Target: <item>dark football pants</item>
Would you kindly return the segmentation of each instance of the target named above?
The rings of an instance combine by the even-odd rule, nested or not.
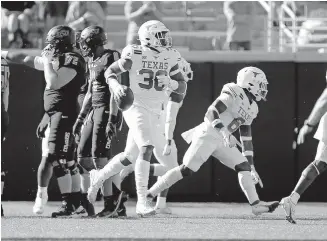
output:
[[[85,124],[82,132],[80,141],[78,149],[78,158],[88,157],[88,151],[90,148],[90,144],[92,147],[92,158],[98,158],[109,157],[110,152],[109,147],[107,144],[106,130],[106,126],[108,122],[109,114],[109,110],[108,106],[104,106],[100,107],[93,107]]]
[[[49,155],[55,156],[57,160],[50,160],[53,161],[58,161],[63,158],[66,162],[71,161],[73,157],[74,147],[74,139],[72,134],[72,130],[75,120],[75,116],[71,116],[64,114],[61,112],[57,112],[50,116],[50,120],[49,124],[50,128],[50,132],[48,141]]]

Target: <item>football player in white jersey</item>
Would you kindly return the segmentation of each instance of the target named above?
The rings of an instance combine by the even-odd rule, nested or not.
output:
[[[255,184],[261,181],[254,167],[253,158],[253,150],[251,128],[252,121],[258,115],[258,109],[257,102],[265,98],[268,92],[267,87],[268,82],[263,71],[254,67],[247,67],[240,70],[237,77],[237,83],[232,83],[226,84],[223,88],[220,96],[211,104],[206,113],[203,123],[192,129],[182,134],[184,139],[191,144],[184,156],[183,160],[183,164],[170,170],[156,182],[148,192],[148,198],[152,198],[158,195],[161,191],[170,187],[184,177],[198,171],[202,164],[206,162],[211,155],[218,159],[225,165],[238,173],[239,183],[249,202],[252,207],[252,212],[256,215],[273,211],[278,207],[279,201],[268,203],[260,200],[256,191]],[[236,148],[237,139],[231,134],[239,128],[241,140],[243,144],[242,153]]]
[[[154,155],[159,163],[151,164],[150,167],[150,176],[156,176],[159,178],[169,170],[177,166],[178,166],[177,153],[177,149],[173,137],[177,117],[179,110],[183,103],[186,93],[181,94],[173,91],[167,87],[166,92],[167,97],[162,111],[160,123],[157,127],[160,131],[160,135],[157,136],[157,141],[158,145],[156,145],[153,151]],[[131,132],[129,131],[124,152],[119,154],[114,158],[118,158],[121,160],[127,159],[125,162],[133,163],[131,165],[127,166],[118,174],[114,178],[115,185],[120,189],[122,185],[120,185],[124,178],[134,171],[135,162],[139,153],[138,147],[134,140]],[[168,193],[168,189],[159,194],[155,208],[157,213],[166,214],[171,214],[171,210],[167,207],[166,198]],[[193,79],[193,72],[188,62],[183,57],[178,63],[185,80],[187,82]]]
[[[281,201],[281,205],[285,212],[286,216],[286,220],[294,224],[296,223],[294,219],[295,207],[300,197],[305,191],[313,182],[317,177],[327,169],[327,86],[317,101],[310,115],[304,124],[299,133],[297,143],[299,144],[303,144],[307,135],[312,132],[315,127],[319,124],[318,128],[314,136],[314,138],[318,139],[319,141],[316,154],[314,161],[309,164],[303,171],[299,181],[292,192],[289,197],[284,197]],[[327,71],[326,73],[326,82],[327,80]]]
[[[134,104],[128,109],[123,112],[124,118],[129,128],[133,138],[139,150],[139,154],[135,164],[135,177],[138,200],[136,207],[136,212],[141,216],[154,214],[155,212],[150,206],[146,197],[150,166],[150,161],[154,147],[157,146],[157,137],[160,133],[157,127],[159,123],[162,106],[166,98],[164,89],[167,87],[177,92],[184,93],[186,88],[184,77],[180,70],[178,63],[180,56],[179,52],[171,48],[171,39],[169,31],[161,21],[152,20],[143,24],[140,28],[138,33],[141,45],[130,45],[124,48],[122,52],[121,59],[114,63],[107,69],[106,74],[107,81],[112,92],[117,100],[125,95],[126,86],[121,85],[117,80],[117,75],[125,71],[129,71],[130,81],[130,87],[134,94]],[[105,168],[99,171],[94,171],[90,172],[91,184],[88,193],[89,202],[94,202],[99,188],[102,181],[118,173],[126,166],[130,164],[124,160],[113,158]]]

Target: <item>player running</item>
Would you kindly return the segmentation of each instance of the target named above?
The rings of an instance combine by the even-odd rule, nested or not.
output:
[[[121,85],[117,80],[117,75],[129,70],[130,86],[134,94],[134,103],[129,109],[123,112],[124,118],[129,128],[131,134],[139,150],[139,154],[135,164],[135,178],[138,199],[135,212],[141,216],[154,214],[146,197],[149,175],[150,161],[154,147],[158,146],[157,137],[161,134],[157,127],[159,123],[162,106],[166,98],[164,90],[166,86],[175,91],[181,93],[185,93],[186,83],[178,65],[180,58],[180,54],[175,50],[171,48],[171,38],[169,35],[169,30],[160,21],[148,21],[141,26],[138,33],[142,45],[130,45],[124,48],[121,58],[109,67],[106,72],[106,79],[116,99],[120,99],[125,93],[126,86]],[[123,168],[131,163],[127,159],[113,158],[106,167],[98,172],[91,173],[91,184],[88,194],[89,201],[94,203],[97,192],[103,181],[111,177],[120,172]]]
[[[160,130],[160,135],[157,136],[157,140],[160,145],[156,146],[153,151],[154,155],[159,163],[151,164],[150,167],[150,176],[156,176],[159,178],[169,170],[177,166],[178,166],[177,153],[177,149],[173,137],[177,116],[180,109],[183,103],[186,93],[180,94],[168,88],[166,88],[167,97],[164,104],[159,124],[157,128]],[[127,166],[118,174],[114,176],[115,180],[117,175],[121,178],[115,183],[120,189],[120,184],[128,175],[134,171],[135,162],[139,153],[138,148],[132,136],[131,132],[129,132],[127,138],[125,151],[119,154],[114,158],[127,159],[125,162],[133,164]],[[157,202],[155,207],[156,213],[166,214],[170,214],[172,213],[169,207],[167,207],[166,198],[168,193],[168,189],[160,193],[157,199]],[[185,80],[187,82],[193,79],[193,72],[191,69],[190,64],[184,59],[182,58],[178,63]]]
[[[254,67],[246,67],[239,71],[237,77],[237,83],[230,83],[225,85],[222,90],[221,94],[209,107],[205,115],[204,122],[196,127],[182,134],[184,139],[191,144],[184,156],[182,165],[170,170],[156,182],[148,192],[148,197],[152,198],[158,195],[161,191],[170,187],[184,177],[190,175],[194,172],[198,171],[202,164],[206,162],[211,155],[218,159],[225,165],[230,168],[235,170],[238,174],[240,185],[252,208],[252,212],[256,215],[263,213],[272,212],[278,207],[279,202],[275,202],[267,203],[260,200],[256,191],[255,184],[261,181],[259,176],[255,170],[253,160],[253,150],[251,128],[252,121],[258,115],[258,107],[256,101],[265,100],[268,91],[267,86],[268,82],[263,71]],[[242,153],[236,148],[237,140],[232,134],[239,128],[242,144]]]
[[[113,97],[110,93],[109,87],[106,81],[104,74],[106,70],[111,64],[119,59],[121,55],[116,51],[103,48],[107,42],[107,38],[103,29],[98,26],[90,26],[82,31],[79,44],[83,56],[88,58],[88,69],[90,74],[89,87],[86,95],[79,115],[73,129],[74,136],[81,136],[78,148],[78,161],[83,170],[83,174],[88,174],[91,170],[98,169],[102,169],[108,162],[111,140],[116,130],[118,108]],[[112,184],[111,178],[103,184],[104,208],[96,217],[112,217],[117,216],[117,210],[120,204],[122,192],[118,195],[113,195]],[[92,158],[89,157],[89,147],[92,146]],[[90,114],[84,125],[82,133],[81,128],[88,114]],[[81,187],[85,190],[89,187]]]
[[[4,59],[1,55],[1,137],[2,143],[5,139],[5,136],[8,128],[9,122],[8,105],[9,107],[9,81],[10,71],[8,63],[5,58]],[[1,181],[1,195],[3,194],[4,182],[5,174],[4,161],[2,160]],[[4,216],[3,208],[1,203],[1,216]],[[7,53],[8,52],[4,53],[6,55]]]
[[[286,220],[293,224],[297,224],[294,217],[295,213],[295,208],[301,196],[305,191],[314,181],[320,174],[326,171],[327,167],[327,88],[325,88],[323,92],[317,101],[308,119],[304,123],[304,125],[301,129],[297,141],[298,145],[303,144],[307,135],[312,132],[315,127],[319,124],[318,128],[314,136],[319,142],[316,153],[315,160],[308,165],[303,171],[300,179],[292,192],[289,197],[284,197],[281,201],[281,205],[285,212],[286,216]],[[326,73],[326,82],[327,80],[327,71]]]

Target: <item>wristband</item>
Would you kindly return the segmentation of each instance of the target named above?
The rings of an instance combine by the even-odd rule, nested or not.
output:
[[[310,122],[307,120],[305,120],[304,124],[308,126],[309,127],[314,128],[316,126],[308,123]]]
[[[223,125],[221,120],[220,119],[217,119],[213,120],[211,124],[213,128],[216,128],[221,130],[224,126]]]

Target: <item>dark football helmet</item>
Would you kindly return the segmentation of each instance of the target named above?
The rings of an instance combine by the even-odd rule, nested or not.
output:
[[[95,52],[97,47],[105,45],[107,42],[107,38],[103,28],[99,26],[89,26],[82,31],[79,42],[80,48],[83,56],[86,57],[91,57],[93,56]]]
[[[49,45],[51,45],[51,47],[55,49],[54,56],[55,57],[59,55],[73,50],[73,47],[75,43],[75,35],[74,31],[70,27],[62,25],[59,25],[54,27],[48,32],[45,43]]]

